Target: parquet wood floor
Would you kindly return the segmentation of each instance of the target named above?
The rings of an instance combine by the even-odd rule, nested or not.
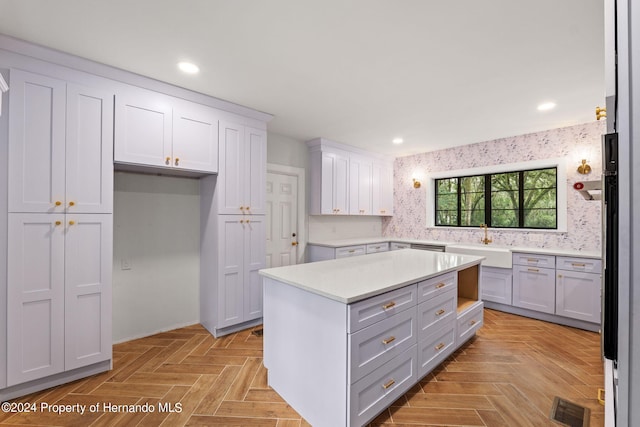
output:
[[[114,370],[105,373],[20,398],[16,402],[59,404],[101,405],[99,412],[72,413],[60,415],[46,412],[13,414],[0,412],[0,425],[63,426],[150,426],[302,427],[309,425],[267,385],[266,371],[262,364],[262,338],[245,331],[215,340],[200,324],[120,344],[114,346]],[[522,426],[535,427],[560,425],[548,420],[554,395],[591,408],[591,427],[604,426],[604,410],[597,400],[597,389],[604,384],[598,334],[524,318],[485,309],[485,324],[474,338],[374,420],[370,426],[416,427],[421,426]],[[124,412],[118,407],[104,411],[104,403],[112,405],[147,405],[155,411]],[[167,403],[175,410],[180,406],[181,412],[161,412],[160,408],[168,409]]]

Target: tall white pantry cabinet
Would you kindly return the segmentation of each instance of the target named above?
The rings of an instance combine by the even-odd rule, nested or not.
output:
[[[65,372],[102,363],[101,370],[109,369],[111,356],[111,281],[113,189],[113,104],[114,94],[38,74],[12,69],[10,73],[8,151],[8,225],[6,373],[6,388],[24,385]]]
[[[202,324],[216,337],[262,323],[262,281],[257,272],[266,265],[266,131],[230,121],[221,121],[219,127],[219,175],[203,178],[201,186],[201,260],[200,315]]]

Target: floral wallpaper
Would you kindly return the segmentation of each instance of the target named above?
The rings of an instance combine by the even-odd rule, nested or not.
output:
[[[394,216],[382,219],[382,236],[452,242],[479,243],[483,235],[483,230],[427,227],[426,209],[433,209],[433,200],[427,200],[426,181],[420,190],[411,185],[413,174],[417,171],[427,178],[429,173],[563,157],[567,158],[567,232],[489,229],[493,244],[500,245],[594,251],[601,251],[601,203],[585,200],[572,186],[577,181],[600,179],[602,165],[601,152],[601,135],[606,132],[606,124],[603,120],[589,123],[473,144],[397,158],[394,165]],[[588,175],[580,175],[577,171],[580,160],[587,157],[593,171]]]

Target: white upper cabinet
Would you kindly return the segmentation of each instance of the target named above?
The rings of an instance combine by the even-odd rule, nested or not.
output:
[[[354,215],[372,215],[372,161],[366,158],[357,156],[351,156],[349,163],[349,180],[350,184],[349,191],[349,214]]]
[[[175,104],[173,112],[173,143],[172,148],[173,166],[193,170],[204,171],[214,173],[218,172],[218,119],[212,108],[189,102],[182,101]]]
[[[373,215],[388,216],[393,216],[393,163],[383,163],[379,162],[373,164],[372,183],[373,181],[372,204],[372,209]]]
[[[112,212],[113,189],[113,94],[71,84],[55,79],[18,70],[11,70],[9,153],[9,173],[11,185],[9,189],[9,212],[106,213]]]
[[[257,129],[228,122],[221,122],[219,131],[220,151],[219,173],[216,185],[218,213],[227,214],[263,215],[266,211],[266,131]]]
[[[321,163],[320,176],[321,187],[319,192],[320,200],[320,206],[316,207],[313,202],[317,199],[313,189],[312,192],[314,199],[312,199],[312,214],[337,214],[344,215],[348,214],[349,202],[349,160],[348,153],[338,150],[333,150],[330,152],[324,151],[320,154],[322,159]],[[314,181],[313,174],[317,172],[312,172],[312,184]],[[314,155],[312,152],[312,160]]]
[[[116,113],[114,159],[116,163],[138,165],[180,171],[190,171],[206,173],[218,173],[218,118],[214,109],[206,106],[182,100],[154,92],[141,90],[131,91],[116,96]]]
[[[161,167],[171,167],[172,108],[170,102],[170,97],[147,91],[137,91],[129,94],[116,96],[116,117],[114,155],[114,162],[120,162]]]
[[[393,163],[379,155],[319,138],[307,142],[310,152],[311,174],[311,215],[331,214],[336,215],[369,215],[388,216],[393,215]]]

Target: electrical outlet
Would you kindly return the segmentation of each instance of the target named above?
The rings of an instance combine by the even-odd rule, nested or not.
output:
[[[127,258],[122,258],[121,261],[121,270],[131,270],[131,263],[129,259]]]

